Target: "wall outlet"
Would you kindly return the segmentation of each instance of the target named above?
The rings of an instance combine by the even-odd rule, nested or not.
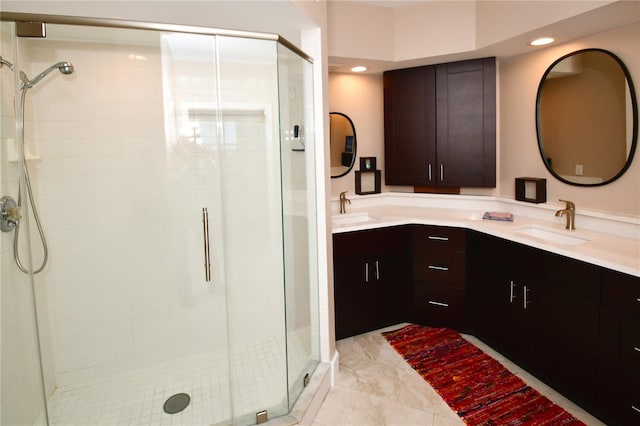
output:
[[[578,176],[582,176],[583,174],[583,165],[579,164],[576,164],[575,167],[575,175]]]

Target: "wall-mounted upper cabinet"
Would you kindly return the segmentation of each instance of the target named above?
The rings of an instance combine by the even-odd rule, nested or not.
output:
[[[385,180],[386,185],[407,185],[437,187],[495,187],[496,151],[496,78],[495,57],[384,72]]]

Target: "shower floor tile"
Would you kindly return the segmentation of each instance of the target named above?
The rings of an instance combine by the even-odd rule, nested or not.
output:
[[[234,418],[248,416],[247,424],[255,424],[255,412],[268,408],[270,419],[277,413],[284,414],[287,410],[285,356],[285,344],[274,339],[269,339],[232,352],[240,354],[232,357],[231,366],[233,385],[229,383],[229,368],[226,353],[209,352],[116,375],[85,384],[58,387],[48,401],[50,423],[57,426],[76,425],[182,425],[229,424],[232,416],[230,392],[234,394]],[[168,398],[177,393],[188,393],[191,399],[187,409],[172,415],[164,412],[163,405]],[[294,338],[291,349],[300,355],[289,358],[295,360],[304,360],[302,345]],[[305,366],[293,366],[294,372]]]

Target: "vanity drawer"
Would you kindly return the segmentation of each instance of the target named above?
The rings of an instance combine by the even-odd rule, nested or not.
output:
[[[424,252],[444,252],[448,253],[461,252],[465,252],[466,239],[465,237],[466,233],[464,229],[451,227],[429,226],[413,226],[413,246],[415,251]]]
[[[346,258],[356,255],[362,257],[377,256],[380,252],[403,251],[408,249],[410,235],[407,227],[400,226],[398,227],[390,227],[333,234],[334,256],[335,259]]]
[[[461,288],[465,288],[465,268],[466,258],[464,253],[426,253],[414,252],[414,279],[417,281],[425,281],[431,283],[453,287]]]
[[[413,304],[412,315],[412,321],[433,326],[442,326],[463,329],[465,324],[465,294],[464,290],[445,286],[428,284],[419,282],[414,284]]]

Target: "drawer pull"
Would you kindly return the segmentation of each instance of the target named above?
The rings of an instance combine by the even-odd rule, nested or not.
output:
[[[635,411],[639,413],[640,413],[640,408],[638,408],[632,405],[631,408]]]
[[[429,300],[428,303],[432,305],[444,307],[448,307],[449,305],[448,303],[440,302]]]
[[[436,270],[441,271],[448,271],[450,267],[444,266],[428,265],[428,269]]]
[[[634,350],[638,352],[640,352],[640,348],[638,347],[634,347]]]
[[[444,241],[448,241],[449,239],[448,237],[436,236],[428,236],[428,239],[433,240]]]

